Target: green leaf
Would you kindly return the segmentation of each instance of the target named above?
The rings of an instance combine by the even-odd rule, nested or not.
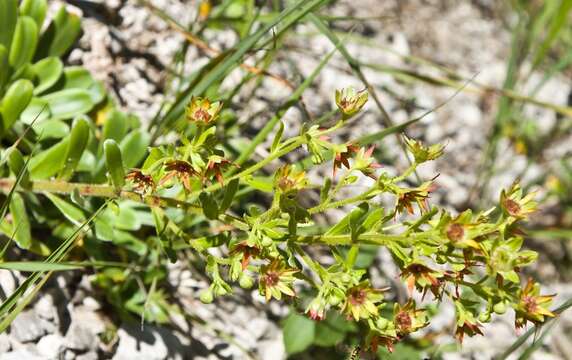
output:
[[[50,57],[41,60],[32,65],[32,69],[38,79],[38,83],[34,90],[34,94],[40,94],[55,84],[61,76],[64,68],[62,61],[56,57]]]
[[[86,220],[86,219],[82,210],[68,202],[53,194],[49,193],[45,193],[45,195],[68,220],[77,226],[81,226]]]
[[[239,180],[237,179],[233,179],[226,184],[225,189],[225,191],[223,199],[220,205],[220,213],[224,213],[232,204],[232,202],[237,191],[239,187]]]
[[[32,179],[46,179],[58,173],[63,167],[65,163],[65,157],[69,143],[69,136],[58,143],[57,144],[33,157],[30,161],[29,168]]]
[[[73,174],[87,145],[90,133],[90,125],[89,120],[85,117],[78,117],[75,122],[70,135],[70,140],[65,158],[66,160],[64,167],[61,172],[59,178],[67,181]]]
[[[64,89],[42,97],[42,99],[48,102],[52,118],[59,119],[68,119],[89,112],[94,106],[89,91],[82,89]]]
[[[127,118],[126,114],[118,110],[114,109],[106,113],[106,116],[102,131],[102,140],[111,139],[118,141],[124,138],[127,132],[128,128]]]
[[[19,262],[6,262],[0,263],[0,269],[12,270],[26,272],[49,271],[61,271],[81,269],[84,267],[80,265],[71,264],[59,263],[37,262],[31,261],[21,261]]]
[[[118,192],[124,185],[125,179],[124,164],[122,158],[122,154],[120,149],[115,140],[107,139],[104,143],[104,152],[106,161],[106,165],[112,182]]]
[[[213,220],[218,218],[219,209],[216,201],[213,197],[211,193],[203,192],[199,195],[199,199],[201,203],[203,210],[204,215],[209,219]]]
[[[13,83],[8,90],[2,101],[2,109],[1,109],[3,124],[3,129],[6,130],[10,129],[14,123],[18,120],[21,114],[31,101],[33,89],[33,84],[28,80],[21,79]]]
[[[119,214],[114,217],[114,227],[118,229],[131,231],[135,231],[140,229],[141,223],[138,212],[131,207],[128,203],[123,202],[119,204],[120,210]]]
[[[334,346],[343,341],[345,337],[345,333],[333,327],[329,323],[321,322],[316,325],[316,332],[314,342],[314,344],[319,346],[326,347],[330,347]]]
[[[36,97],[32,97],[31,101],[20,115],[20,120],[25,123],[29,125],[35,121],[34,125],[36,125],[44,121],[50,117],[50,113],[48,103],[44,100]]]
[[[305,317],[292,312],[285,320],[283,326],[283,338],[287,354],[289,355],[299,353],[305,350],[314,342],[315,334],[315,322]]]
[[[39,29],[41,29],[45,19],[47,11],[47,0],[23,0],[20,6],[20,14],[28,16],[33,18],[36,23]]]
[[[129,168],[132,168],[138,165],[144,159],[147,152],[147,148],[150,143],[150,137],[147,132],[138,130],[130,133],[121,141],[120,146],[121,151],[124,156],[124,165]]]
[[[57,120],[47,120],[35,123],[33,127],[34,131],[38,134],[41,134],[41,137],[43,140],[52,138],[59,139],[63,138],[69,134],[70,129],[69,125],[61,120]]]
[[[19,16],[14,33],[13,41],[10,50],[9,60],[10,64],[14,69],[18,69],[31,61],[36,50],[38,39],[38,26],[32,18],[27,16]]]
[[[271,146],[270,152],[273,153],[278,147],[281,141],[284,130],[284,124],[281,120],[279,123],[279,128],[274,138],[273,142]]]
[[[0,88],[1,90],[8,81],[10,77],[9,57],[9,53],[7,49],[4,45],[0,44]]]
[[[336,235],[340,235],[346,233],[347,230],[350,229],[350,225],[360,224],[360,221],[364,218],[368,211],[369,206],[364,202],[354,209],[334,226],[327,231],[325,235],[327,236]]]
[[[354,267],[360,269],[366,269],[370,267],[375,259],[378,253],[379,247],[375,245],[361,245],[354,264]]]
[[[244,182],[253,188],[260,191],[269,193],[273,193],[274,189],[273,184],[273,179],[266,177],[256,176],[258,177],[251,176],[244,178]]]
[[[82,89],[89,89],[93,85],[95,81],[91,75],[88,70],[80,66],[73,66],[67,67],[64,71],[64,89],[73,89],[77,88]]]
[[[67,12],[64,6],[62,6],[42,36],[40,42],[40,46],[36,55],[36,58],[40,59],[49,56],[55,56],[59,57],[65,54],[77,39],[81,31],[81,26],[79,16]]]
[[[77,172],[86,172],[93,173],[96,168],[96,158],[94,154],[88,151],[84,151],[81,157],[78,165],[76,169]]]
[[[23,156],[19,150],[15,147],[10,147],[6,152],[6,156],[8,159],[8,164],[10,169],[15,176],[17,176],[22,172],[20,183],[23,187],[29,187],[29,173],[26,167],[26,163]]]
[[[18,246],[23,249],[29,249],[32,243],[30,222],[27,214],[25,205],[24,200],[19,193],[14,193],[11,200],[10,205],[10,212],[13,219],[14,239]]]
[[[3,45],[6,49],[10,49],[14,31],[18,17],[18,0],[2,0],[0,3],[0,45]],[[5,69],[0,69],[3,71]]]

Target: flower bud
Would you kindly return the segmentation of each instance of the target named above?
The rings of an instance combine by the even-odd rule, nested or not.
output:
[[[489,322],[491,317],[491,313],[489,311],[485,311],[481,313],[480,312],[478,319],[479,321],[484,323]]]
[[[243,273],[240,277],[239,280],[239,284],[241,288],[248,289],[252,288],[253,284],[254,286],[254,281],[252,277],[248,275]]]
[[[421,142],[404,136],[405,143],[409,151],[414,157],[416,163],[419,164],[439,158],[443,153],[444,146],[440,144],[435,144],[430,146],[426,146]]]
[[[376,320],[375,324],[377,328],[377,329],[381,330],[385,330],[388,326],[389,322],[388,320],[382,317],[380,317]]]
[[[209,304],[213,302],[214,298],[212,290],[209,288],[200,293],[200,301],[205,304]]]
[[[493,307],[493,311],[497,314],[501,315],[505,313],[507,309],[506,303],[504,302],[497,302]]]

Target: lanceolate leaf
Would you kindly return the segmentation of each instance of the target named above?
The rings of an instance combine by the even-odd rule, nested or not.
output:
[[[47,10],[47,0],[23,0],[20,6],[20,12],[22,15],[26,15],[34,19],[39,29],[41,29],[46,16]]]
[[[102,131],[102,140],[111,139],[116,141],[120,141],[124,137],[127,132],[127,115],[124,113],[117,110],[113,109],[106,114],[105,121]]]
[[[21,173],[21,178],[20,183],[23,187],[27,187],[29,184],[29,173],[26,167],[26,163],[22,155],[19,150],[15,147],[11,147],[6,151],[6,155],[8,160],[9,167],[13,174],[17,176]]]
[[[14,34],[13,40],[11,45],[9,58],[10,64],[14,69],[18,69],[31,61],[36,50],[38,39],[38,27],[35,21],[31,18],[27,16],[20,16],[18,19]]]
[[[18,19],[17,12],[18,0],[2,0],[0,3],[0,44],[5,46],[6,49],[10,49],[13,35],[16,25],[17,17]]]
[[[90,130],[89,120],[84,117],[80,117],[75,122],[70,136],[70,140],[67,151],[65,164],[63,170],[61,171],[60,178],[66,180],[70,178],[77,166],[86,147],[89,138]]]
[[[57,263],[38,262],[28,261],[21,261],[19,262],[6,262],[0,263],[0,269],[12,270],[26,272],[49,271],[59,271],[74,270],[83,268],[85,266],[73,264]]]
[[[29,168],[32,179],[46,179],[58,173],[63,167],[65,163],[65,157],[69,143],[69,137],[67,137],[50,148],[33,157],[30,161]]]
[[[63,68],[63,63],[59,58],[55,57],[49,57],[39,61],[32,66],[32,69],[37,77],[38,83],[34,90],[34,94],[40,94],[49,88],[56,83],[62,74]]]
[[[64,6],[62,6],[49,26],[41,38],[40,47],[35,57],[39,59],[48,56],[61,56],[65,54],[71,46],[75,42],[81,31],[81,26],[79,17],[73,14],[67,12]]]
[[[21,114],[28,105],[32,97],[33,87],[32,83],[28,80],[22,80],[17,81],[11,85],[2,101],[2,110],[3,130],[6,130],[12,127]]]
[[[42,97],[42,99],[48,102],[52,118],[61,119],[66,119],[87,113],[93,108],[94,104],[92,101],[89,91],[82,89],[65,89]]]
[[[4,88],[3,87],[7,82],[10,76],[9,59],[9,51],[4,45],[0,44],[0,89]]]
[[[55,195],[50,193],[45,194],[48,198],[68,220],[72,222],[74,225],[79,226],[86,221],[85,215],[81,209]]]
[[[12,197],[10,204],[10,212],[12,216],[13,227],[14,235],[14,239],[20,248],[29,249],[32,243],[30,223],[26,210],[24,200],[19,193],[15,192]]]
[[[124,166],[121,151],[119,147],[115,141],[111,139],[107,139],[104,143],[104,152],[106,161],[106,165],[112,182],[116,189],[116,190],[120,190],[124,185],[125,181],[124,176],[125,178]]]
[[[44,100],[33,96],[28,105],[20,115],[20,120],[26,124],[30,124],[33,122],[37,125],[50,117],[50,113],[48,103]]]
[[[123,163],[127,168],[131,168],[137,166],[144,158],[147,152],[147,148],[150,143],[150,138],[148,133],[140,131],[133,131],[128,135],[121,141],[120,146],[121,152],[123,156]]]

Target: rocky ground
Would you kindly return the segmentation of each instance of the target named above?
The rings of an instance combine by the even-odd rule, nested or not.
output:
[[[8,333],[0,334],[0,359],[195,359],[280,359],[286,357],[277,320],[288,311],[275,303],[266,306],[255,291],[221,301],[216,305],[203,305],[198,300],[198,292],[207,285],[175,263],[168,277],[183,307],[195,320],[175,319],[175,326],[164,328],[146,325],[142,327],[113,322],[108,316],[107,305],[91,286],[90,275],[65,274],[54,277],[33,305],[16,318]],[[489,0],[460,1],[432,0],[355,1],[344,0],[329,9],[331,15],[377,16],[381,18],[359,22],[336,22],[337,30],[368,35],[369,44],[348,40],[350,52],[365,63],[408,68],[435,74],[435,68],[420,66],[403,56],[422,57],[481,83],[501,87],[510,48],[510,35],[497,16],[497,2]],[[69,0],[67,6],[83,15],[84,35],[69,57],[69,63],[84,65],[111,90],[122,107],[149,121],[159,108],[171,83],[168,74],[174,56],[185,39],[135,0],[97,0],[89,3]],[[421,176],[432,177],[439,172],[439,188],[432,201],[458,211],[467,205],[477,177],[478,166],[496,110],[487,95],[461,93],[410,129],[409,134],[427,141],[447,143],[447,156],[421,169]],[[399,123],[417,116],[447,100],[456,90],[415,82],[402,82],[387,73],[366,69],[366,77],[377,89],[394,122]],[[269,70],[295,82],[312,71],[332,45],[311,26],[301,26],[296,30],[305,37],[289,37],[285,43],[296,55],[296,63],[287,60],[292,53],[284,52]],[[363,86],[337,54],[304,96],[309,113],[316,117],[331,107],[334,89],[350,85]],[[488,328],[485,336],[466,339],[459,353],[445,355],[446,359],[488,359],[507,348],[516,338],[511,316],[499,318]],[[263,87],[254,93],[244,93],[240,121],[246,122],[261,109],[281,104],[290,93],[288,88],[271,79],[265,79]],[[572,341],[565,335],[572,327],[571,312],[564,314],[535,357],[539,359],[568,358],[572,352]],[[494,191],[511,183],[526,166],[526,159],[502,142],[498,167],[504,167],[502,174],[493,178]],[[195,1],[155,0],[153,4],[185,24],[195,18]],[[343,135],[354,137],[383,129],[376,107],[370,101],[367,113]],[[572,295],[572,286],[563,282],[549,261],[543,261],[541,272],[548,283],[547,288],[558,294],[556,305]],[[537,97],[564,105],[572,88],[565,79],[555,78]],[[432,329],[446,333],[435,341],[444,344],[450,343],[452,309],[445,306],[441,315],[433,322]],[[231,46],[235,38],[231,31],[205,32],[211,47],[222,49]],[[0,291],[9,295],[23,278],[18,274],[0,270]],[[387,138],[382,147],[398,168],[405,165],[393,138]],[[299,109],[293,109],[286,114],[287,131],[294,132],[302,117]],[[205,62],[204,54],[194,49],[188,55],[189,69]],[[554,112],[532,110],[543,125],[557,120]],[[533,169],[526,176],[532,177],[542,169]],[[491,190],[490,199],[498,196]]]

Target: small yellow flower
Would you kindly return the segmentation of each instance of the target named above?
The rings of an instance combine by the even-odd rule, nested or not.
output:
[[[358,92],[353,88],[345,88],[340,90],[336,90],[335,99],[337,105],[339,109],[346,118],[348,118],[356,114],[361,110],[368,100],[368,94],[366,90]]]
[[[500,204],[504,212],[508,215],[518,220],[527,218],[529,214],[537,210],[537,203],[532,199],[537,195],[533,192],[523,197],[523,191],[519,184],[515,183],[508,191],[504,190],[501,192],[500,199]]]
[[[275,176],[274,181],[274,185],[276,189],[284,193],[287,193],[291,191],[298,191],[303,189],[307,186],[308,182],[304,171],[300,171],[289,165],[285,165],[278,169]]]
[[[278,300],[282,299],[282,294],[290,296],[295,296],[293,285],[295,279],[294,274],[300,270],[287,267],[284,263],[278,260],[274,260],[269,264],[261,267],[261,276],[259,282],[259,292],[264,295],[267,301],[270,301],[273,297]]]
[[[380,291],[382,290],[374,289],[370,286],[368,281],[364,281],[358,285],[351,288],[347,291],[345,302],[343,306],[343,310],[349,318],[353,317],[357,322],[361,319],[367,319],[378,315],[378,311],[377,304],[383,300],[383,296]]]
[[[515,308],[516,315],[515,322],[515,327],[518,328],[525,326],[527,321],[537,324],[544,322],[546,317],[553,317],[556,315],[548,309],[555,295],[540,295],[540,286],[534,283],[532,279],[529,279],[525,287],[520,291],[519,298],[519,302]]]
[[[394,307],[394,323],[399,335],[404,336],[408,334],[416,331],[428,325],[427,317],[426,313],[424,309],[417,309],[414,301],[410,299],[407,303],[402,306],[396,303]]]
[[[211,4],[210,0],[202,0],[199,6],[199,18],[202,20],[206,20],[211,12],[212,8],[212,4]]]
[[[216,120],[222,107],[222,102],[217,102],[211,103],[207,98],[193,97],[190,102],[186,109],[186,117],[188,121],[203,125],[208,125]]]

